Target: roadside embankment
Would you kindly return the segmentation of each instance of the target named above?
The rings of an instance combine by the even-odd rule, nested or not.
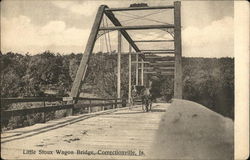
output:
[[[153,146],[151,148],[151,154],[153,158],[170,159],[233,159],[234,155],[234,124],[232,120],[212,111],[205,107],[192,101],[174,99],[172,104],[166,109],[166,112],[163,116],[159,125],[159,128],[156,134]]]

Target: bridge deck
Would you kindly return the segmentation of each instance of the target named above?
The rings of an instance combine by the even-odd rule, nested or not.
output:
[[[57,120],[50,121],[44,124],[37,124],[33,126],[17,129],[3,133],[1,136],[2,158],[10,159],[16,159],[20,158],[24,159],[45,158],[54,158],[67,159],[71,158],[80,159],[139,159],[146,158],[154,140],[154,136],[158,128],[161,117],[169,104],[158,103],[153,105],[152,112],[142,112],[140,107],[136,107],[131,110],[125,108],[114,111],[112,110],[96,114],[95,113],[87,115],[72,116]],[[75,153],[72,154],[57,154],[55,150],[61,150]],[[54,154],[39,154],[39,150],[48,151],[52,151]],[[121,151],[128,151],[126,152],[131,156],[111,155],[109,154],[123,154]],[[93,155],[89,155],[85,152],[91,153],[89,152],[100,153]],[[82,154],[77,154],[77,150],[80,150]],[[117,152],[104,152],[107,151],[120,151],[119,153]],[[35,154],[28,154],[28,152],[35,152]],[[134,151],[137,156],[134,156]]]

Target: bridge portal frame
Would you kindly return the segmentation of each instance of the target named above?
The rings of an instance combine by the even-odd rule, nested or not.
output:
[[[143,7],[114,8],[110,8],[105,5],[101,5],[98,10],[91,31],[84,53],[82,58],[74,81],[71,90],[70,96],[76,98],[76,102],[79,96],[81,87],[84,82],[89,61],[90,57],[91,57],[95,42],[97,38],[98,31],[103,30],[119,30],[119,34],[121,34],[128,42],[131,48],[129,50],[130,54],[132,54],[131,50],[134,49],[136,55],[141,57],[144,62],[144,54],[142,49],[141,51],[135,43],[141,42],[139,43],[148,42],[156,42],[158,41],[150,40],[141,41],[137,40],[133,41],[132,39],[126,31],[128,29],[132,30],[145,29],[155,29],[170,28],[174,28],[174,37],[173,35],[174,40],[169,40],[174,42],[174,52],[175,57],[174,88],[174,98],[182,99],[182,63],[181,56],[182,58],[181,35],[181,14],[180,10],[181,2],[176,1],[173,6]],[[142,10],[149,10],[152,9],[174,9],[174,25],[158,25],[136,26],[122,26],[120,22],[113,13],[113,11],[119,11]],[[114,25],[116,27],[100,27],[101,23],[104,13]],[[120,86],[119,88],[120,83],[119,79],[120,75],[120,65],[118,65],[118,88],[117,93],[118,91],[118,98],[120,95]],[[119,54],[121,54],[121,41],[118,37],[118,61],[120,61]],[[131,65],[130,68],[129,82],[131,83]],[[137,68],[137,84],[138,82],[138,66]],[[142,71],[142,74],[147,73]],[[130,66],[131,64],[131,58],[130,60]],[[137,61],[137,67],[139,62]],[[131,84],[128,85],[131,87]],[[120,62],[117,63],[120,64]],[[143,77],[143,75],[140,76]],[[131,91],[128,92],[131,93]]]

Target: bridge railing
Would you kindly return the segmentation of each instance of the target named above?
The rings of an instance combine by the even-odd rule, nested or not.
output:
[[[83,97],[78,98],[78,102],[74,105],[75,98],[61,97],[30,97],[26,98],[1,98],[1,121],[2,127],[7,126],[11,120],[13,124],[14,123],[19,123],[15,128],[26,126],[30,125],[26,125],[22,124],[23,121],[27,121],[33,118],[34,119],[39,119],[37,123],[33,120],[33,124],[38,123],[45,122],[49,120],[59,118],[55,114],[60,112],[61,117],[67,116],[66,109],[72,109],[74,115],[75,114],[88,113],[102,110],[113,109],[121,106],[125,103],[122,99],[118,99],[114,98],[113,99],[95,98],[81,98]],[[12,120],[16,118],[16,120]]]

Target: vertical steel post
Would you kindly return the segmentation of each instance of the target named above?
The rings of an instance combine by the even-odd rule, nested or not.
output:
[[[148,74],[145,74],[144,77],[144,84],[148,89],[149,85],[148,82],[149,84],[148,80],[148,76],[149,78]]]
[[[174,90],[174,98],[182,99],[182,52],[181,35],[181,12],[180,10],[181,2],[179,1],[175,2],[174,3],[174,26],[175,24],[174,33],[174,37],[175,55],[175,73]]]
[[[131,101],[131,84],[132,80],[131,75],[131,53],[132,55],[131,51],[132,53],[132,48],[130,44],[129,46],[129,64],[128,62],[129,68],[129,77],[128,84],[129,82],[128,91],[129,89],[128,94],[128,102],[130,105]]]
[[[138,85],[139,81],[139,72],[138,59],[138,53],[136,51],[136,85]]]
[[[118,47],[117,62],[117,98],[121,98],[121,42],[122,40],[121,33],[122,32],[118,31]]]
[[[141,66],[141,84],[143,87],[144,83],[144,60],[142,58],[141,63],[142,61]]]

